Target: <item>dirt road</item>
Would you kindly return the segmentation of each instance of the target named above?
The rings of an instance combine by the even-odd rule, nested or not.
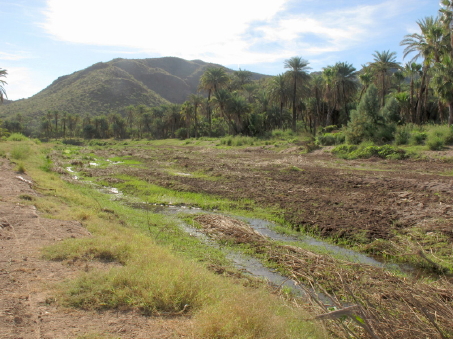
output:
[[[90,236],[89,232],[78,222],[43,218],[30,201],[39,194],[30,184],[33,180],[26,175],[15,173],[5,159],[0,161],[0,338],[8,339],[101,338],[191,338],[191,319],[177,318],[144,317],[132,312],[108,312],[96,313],[64,308],[57,306],[53,286],[57,283],[76,275],[82,270],[98,269],[97,267],[48,261],[41,259],[40,248],[69,237],[77,238]]]

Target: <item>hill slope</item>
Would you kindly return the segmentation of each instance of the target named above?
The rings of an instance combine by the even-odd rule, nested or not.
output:
[[[208,67],[221,67],[220,65],[212,64],[197,60],[190,61],[173,57],[165,57],[163,58],[141,59],[114,59],[106,63],[100,62],[85,69],[72,74],[60,77],[45,89],[30,98],[9,102],[0,106],[0,119],[9,118],[19,113],[26,117],[37,117],[50,110],[57,110],[79,115],[83,114],[98,115],[116,111],[130,105],[144,104],[148,106],[154,106],[167,103],[183,103],[191,93],[196,93],[200,77]],[[255,79],[261,78],[261,74],[254,74]]]

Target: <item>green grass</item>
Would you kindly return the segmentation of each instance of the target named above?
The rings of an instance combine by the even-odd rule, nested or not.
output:
[[[176,223],[169,217],[157,215],[143,210],[137,210],[110,200],[108,196],[98,192],[92,187],[62,181],[57,174],[39,169],[46,166],[45,154],[53,145],[45,144],[31,147],[31,152],[25,163],[33,179],[43,191],[33,202],[45,216],[67,220],[81,220],[93,236],[81,239],[68,239],[45,248],[42,255],[49,260],[87,262],[87,270],[74,279],[70,279],[58,286],[59,304],[91,310],[120,309],[140,310],[144,314],[176,314],[183,311],[193,316],[195,336],[199,338],[325,338],[324,330],[317,325],[301,320],[310,317],[306,312],[269,293],[265,287],[247,287],[239,280],[219,276],[206,269],[207,264],[228,265],[218,249],[208,248],[196,239],[179,230]],[[153,187],[155,194],[163,199],[186,198],[195,202],[203,202],[203,196],[179,194]],[[95,262],[105,262],[105,269],[90,269]],[[10,149],[13,145],[7,143],[0,145],[1,149]],[[212,206],[212,202],[206,199],[205,206]],[[139,180],[132,184],[143,185]],[[231,203],[224,200],[221,205]]]

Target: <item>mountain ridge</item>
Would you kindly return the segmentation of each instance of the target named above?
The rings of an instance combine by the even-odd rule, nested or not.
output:
[[[30,98],[12,101],[0,106],[0,119],[10,119],[19,113],[25,117],[39,117],[49,111],[65,111],[71,114],[96,116],[113,112],[118,112],[130,105],[136,105],[157,106],[162,104],[183,103],[191,93],[197,93],[200,78],[206,69],[210,67],[223,67],[229,73],[234,71],[223,66],[198,60],[187,60],[175,57],[164,57],[160,58],[132,59],[117,58],[107,62],[98,62],[86,68],[67,75],[60,76],[44,89]],[[252,79],[258,79],[266,75],[254,73]]]

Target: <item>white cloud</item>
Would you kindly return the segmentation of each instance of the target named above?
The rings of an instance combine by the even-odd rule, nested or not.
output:
[[[368,6],[364,0],[360,5],[338,8],[321,8],[320,12],[308,13],[289,12],[286,8],[292,0],[231,0],[227,2],[214,4],[209,0],[175,0],[153,1],[131,0],[126,1],[112,0],[47,0],[46,20],[41,26],[55,39],[71,43],[130,48],[140,53],[167,56],[177,56],[187,59],[200,59],[227,65],[271,62],[298,55],[308,58],[320,57],[324,54],[344,51],[362,44],[377,41],[391,29],[391,23],[413,2],[406,0],[368,1]],[[295,4],[303,4],[309,0],[298,0]]]
[[[251,22],[258,20],[270,20],[275,13],[281,10],[287,0],[231,0],[227,2],[214,4],[209,0],[176,0],[154,1],[130,0],[126,2],[115,0],[85,0],[73,1],[48,0],[45,14],[47,19],[43,26],[46,31],[59,40],[75,43],[128,47],[151,53],[157,53],[162,55],[181,56],[188,58],[202,58],[209,59],[209,56],[231,62],[248,62],[242,58],[242,53],[248,46],[240,37],[246,30]],[[256,58],[260,58],[259,53]]]
[[[48,85],[48,81],[44,80],[36,74],[30,69],[25,67],[5,67],[8,73],[6,79],[2,79],[8,83],[4,87],[9,100],[16,100],[29,97],[35,94],[41,90]]]

